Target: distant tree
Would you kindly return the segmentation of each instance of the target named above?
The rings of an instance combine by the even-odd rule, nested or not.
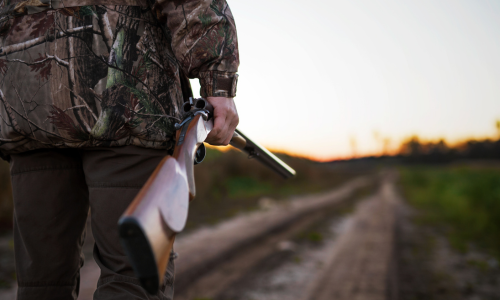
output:
[[[448,163],[458,159],[478,159],[485,160],[500,159],[500,119],[495,121],[495,126],[499,135],[497,139],[469,139],[453,145],[448,145],[444,139],[435,142],[431,141],[423,141],[416,135],[406,138],[401,144],[398,152],[396,156],[402,157],[404,162],[415,163]],[[387,149],[390,142],[388,138],[384,138],[375,130],[373,134],[376,140],[382,142],[383,148],[383,153],[387,156]]]
[[[404,141],[403,142],[400,148],[400,153],[404,155],[411,156],[418,156],[422,154],[423,154],[423,146],[418,136],[415,135]]]
[[[500,119],[496,121],[496,127],[498,132],[498,136],[500,140]]]
[[[442,154],[446,154],[449,150],[449,148],[444,139],[440,139],[438,143],[434,144],[434,151],[439,153]]]

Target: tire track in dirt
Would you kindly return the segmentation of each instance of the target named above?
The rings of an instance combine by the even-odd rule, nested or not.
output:
[[[395,188],[395,173],[385,175],[378,194],[359,205],[353,216],[353,225],[340,238],[332,250],[328,265],[311,286],[303,299],[328,300],[326,299],[347,300],[361,299],[366,300],[376,300],[397,299],[396,276],[394,263],[396,218],[396,210],[400,200]]]
[[[374,179],[364,178],[359,178],[348,183],[340,188],[330,192],[314,196],[301,197],[267,211],[261,211],[239,217],[222,223],[218,226],[199,231],[185,237],[176,242],[175,251],[179,252],[179,258],[176,264],[176,300],[193,299],[201,296],[208,299],[216,298],[230,286],[242,278],[245,273],[276,250],[276,244],[287,239],[326,216],[330,209],[339,208],[351,199],[351,195],[357,190],[368,185]]]

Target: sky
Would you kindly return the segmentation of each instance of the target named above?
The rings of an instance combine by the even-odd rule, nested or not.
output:
[[[453,142],[468,138],[495,137],[495,120],[500,119],[500,0],[470,0],[367,1],[297,0],[249,1],[228,0],[237,25],[240,59],[238,90],[235,100],[240,118],[239,129],[254,140],[270,148],[322,160],[382,153],[382,140],[386,140],[390,149],[397,149],[402,140],[415,134],[427,139],[444,139]],[[198,80],[191,80],[196,97],[199,93]]]

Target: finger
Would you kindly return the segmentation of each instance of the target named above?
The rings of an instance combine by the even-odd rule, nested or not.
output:
[[[233,135],[231,134],[229,135],[228,136],[224,141],[223,144],[226,145],[228,145],[229,144],[231,140]]]
[[[224,117],[224,124],[223,124],[221,129],[215,137],[216,137],[218,143],[227,145],[228,143],[224,141],[226,141],[231,134],[232,136],[231,127],[231,123],[232,123],[235,116],[235,114],[234,109],[225,107],[227,108],[222,110],[223,112],[223,117],[222,114],[218,117],[220,118]]]
[[[227,146],[231,140],[233,136],[235,130],[239,122],[239,119],[237,115],[232,118],[232,119],[229,126],[228,127],[228,134],[226,139],[224,142]]]
[[[222,130],[223,129],[226,117],[225,114],[218,114],[214,111],[214,125],[211,131],[207,137],[207,141],[210,143],[214,142],[215,143],[216,143]]]
[[[230,127],[230,128],[234,133],[234,131],[238,125],[239,123],[239,116],[237,115],[235,115],[232,120]]]
[[[233,135],[236,128],[239,122],[239,117],[236,111],[235,107],[232,108],[234,109],[230,109],[226,117],[227,130],[224,134],[224,144],[228,144]]]
[[[218,136],[218,142],[222,145],[228,145],[228,137],[233,134],[229,132],[229,129],[230,123],[228,119],[227,118],[223,128]]]

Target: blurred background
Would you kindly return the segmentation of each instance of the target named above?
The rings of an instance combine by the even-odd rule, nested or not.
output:
[[[308,212],[311,220],[296,230],[277,239],[276,246],[247,267],[238,266],[240,275],[225,283],[223,290],[207,290],[211,272],[199,271],[191,294],[185,286],[179,285],[179,299],[309,299],[321,290],[315,299],[334,299],[304,277],[324,283],[329,277],[320,272],[335,265],[336,258],[327,259],[335,248],[356,253],[355,245],[337,242],[343,235],[359,236],[348,224],[361,220],[381,236],[387,236],[391,248],[380,248],[379,257],[388,257],[372,276],[392,283],[379,289],[366,290],[368,295],[385,295],[381,299],[500,299],[500,121],[500,2],[484,0],[400,1],[330,1],[322,0],[300,1],[229,1],[237,25],[241,65],[236,102],[240,117],[240,129],[254,140],[269,148],[298,172],[296,178],[285,181],[241,153],[226,147],[210,147],[205,161],[196,168],[197,198],[193,201],[185,235],[187,240],[202,230],[229,223],[244,216],[272,211],[347,187],[360,178],[365,180],[348,194],[337,204],[322,207],[323,214]],[[8,165],[3,161],[0,165],[0,294],[15,289],[15,271],[12,255],[12,201]],[[355,286],[365,281],[366,265],[381,262],[365,253],[363,264],[356,262],[349,284]],[[374,200],[373,216],[365,217],[360,208]],[[339,295],[336,299],[354,299],[354,289]],[[91,260],[92,237],[88,235],[86,257]],[[199,82],[191,80],[195,96],[199,96]],[[390,186],[394,193],[384,193],[382,186]],[[233,257],[243,257],[239,250],[233,250]],[[275,233],[265,233],[262,238],[274,237]],[[298,293],[297,286],[309,292]],[[375,225],[387,220],[382,228]]]

